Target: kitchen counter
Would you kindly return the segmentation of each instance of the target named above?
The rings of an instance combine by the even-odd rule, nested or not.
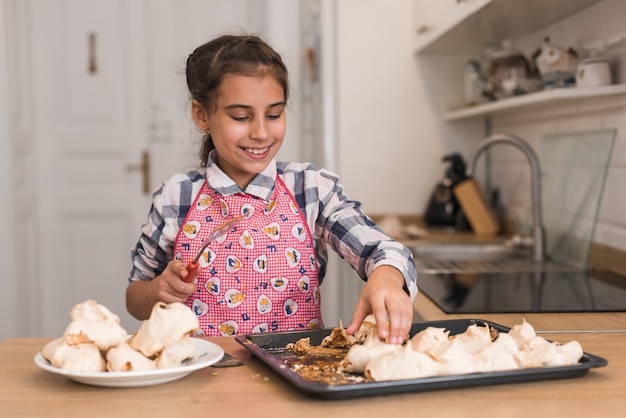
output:
[[[253,357],[232,338],[209,339],[221,346],[226,352],[243,361],[240,367],[202,369],[178,381],[142,388],[105,388],[83,385],[40,369],[34,364],[33,357],[49,340],[25,338],[9,339],[0,342],[0,416],[7,417],[115,417],[230,417],[264,415],[298,417],[341,417],[420,416],[509,417],[548,416],[553,417],[600,416],[605,417],[622,415],[624,406],[623,395],[626,391],[626,349],[625,314],[596,314],[593,321],[585,322],[586,315],[570,316],[544,314],[527,319],[539,329],[591,329],[594,321],[597,331],[580,333],[562,332],[542,334],[546,338],[561,342],[577,339],[587,352],[606,358],[610,362],[607,367],[592,370],[583,377],[569,379],[414,393],[346,400],[321,400],[310,397],[293,388],[264,364]],[[511,325],[520,319],[489,315],[490,319]],[[419,315],[436,315],[422,306]]]

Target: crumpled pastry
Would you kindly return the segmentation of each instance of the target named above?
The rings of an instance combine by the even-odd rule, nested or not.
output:
[[[399,349],[381,354],[373,358],[367,365],[365,369],[365,375],[370,379],[377,381],[423,378],[438,375],[439,366],[432,358],[425,354],[416,351],[411,348],[410,344],[403,346],[395,346]]]
[[[442,343],[430,350],[426,353],[439,364],[438,375],[449,375],[471,373],[475,371],[473,359],[473,355],[466,350],[466,345],[461,338],[451,338],[447,341]]]
[[[346,356],[340,363],[339,368],[343,371],[355,373],[363,373],[367,364],[373,359],[384,353],[398,350],[400,346],[386,343],[385,341],[381,340],[377,332],[374,330],[369,333],[363,344],[357,344],[352,346],[349,350]]]
[[[164,348],[178,340],[183,336],[191,333],[199,328],[199,322],[197,317],[194,312],[185,305],[177,302],[171,303],[158,302],[154,306],[151,312],[149,319],[143,321],[136,334],[131,337],[130,346],[144,354],[147,357],[152,357],[159,354]]]
[[[470,354],[475,354],[492,343],[491,334],[489,326],[480,326],[473,324],[468,326],[465,332],[451,337],[450,338],[458,339],[466,351]]]
[[[106,353],[106,369],[113,372],[122,371],[141,371],[152,370],[156,368],[155,361],[149,359],[139,352],[130,347],[126,342],[120,345],[112,348]]]
[[[119,324],[120,320],[119,316],[111,312],[109,309],[93,300],[88,300],[78,304],[73,307],[70,312],[70,316],[71,320],[80,320],[104,322],[111,322]]]
[[[53,340],[46,344],[42,350],[42,356],[54,366],[67,370],[78,372],[99,372],[105,370],[105,362],[101,355],[100,350],[95,344],[89,343],[69,345],[62,336]]]
[[[424,329],[415,335],[403,346],[395,350],[394,346],[379,339],[366,339],[365,344],[353,346],[342,362],[343,370],[357,372],[364,370],[366,377],[372,380],[391,380],[476,373],[485,373],[536,367],[556,367],[576,364],[584,355],[582,347],[576,340],[563,344],[549,341],[542,337],[536,335],[533,327],[524,320],[523,323],[513,326],[508,333],[500,332],[492,342],[492,330],[489,326],[471,325],[462,333],[450,336],[449,331],[444,328],[429,327]]]
[[[522,368],[534,367],[552,367],[576,364],[583,355],[583,349],[579,342],[575,341],[571,341],[565,344],[551,342],[539,336],[536,336],[527,342],[516,356],[516,359]]]
[[[425,353],[442,343],[448,340],[450,331],[443,328],[431,327],[427,327],[413,336],[409,341],[409,343],[414,351]]]
[[[536,336],[534,328],[523,318],[522,323],[514,325],[509,331],[508,333],[515,341],[519,349],[522,349],[525,344]]]
[[[186,335],[177,341],[165,347],[156,360],[156,367],[161,368],[180,367],[183,361],[192,358],[195,353],[195,347],[192,336]]]
[[[320,345],[321,347],[334,348],[348,348],[357,343],[357,339],[352,335],[347,334],[342,321],[340,320],[339,326],[334,328],[331,333],[323,339]]]
[[[132,339],[136,339],[135,343],[143,343],[145,347],[163,346],[154,354],[149,356],[131,346],[127,331],[120,325],[119,317],[103,306],[91,299],[74,306],[70,312],[71,321],[65,330],[63,336],[50,341],[42,348],[41,355],[55,367],[79,372],[132,371],[144,371],[157,369],[157,360],[160,368],[177,367],[186,359],[194,357],[195,345],[189,334],[200,327],[197,318],[191,309],[181,303],[167,304],[160,302],[153,307],[151,319],[144,322],[140,328],[140,338],[135,334]],[[162,358],[157,358],[157,353],[162,353]]]
[[[519,369],[519,365],[516,359],[519,350],[515,341],[512,336],[506,333],[500,333],[496,340],[491,344],[487,346],[475,355],[475,370],[478,372],[490,372]]]
[[[117,323],[113,322],[107,322],[93,321],[82,319],[78,319],[71,322],[66,328],[64,334],[65,341],[71,345],[90,343],[96,344],[100,350],[105,351],[126,341],[128,337],[126,330]]]

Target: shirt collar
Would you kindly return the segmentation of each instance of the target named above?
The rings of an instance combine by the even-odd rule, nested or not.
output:
[[[275,159],[273,159],[264,170],[255,176],[246,189],[242,191],[240,187],[225,173],[221,169],[215,161],[216,151],[212,150],[209,154],[206,167],[207,179],[208,185],[213,189],[219,193],[226,196],[243,192],[260,198],[265,201],[269,201],[275,186],[275,181],[277,172]]]

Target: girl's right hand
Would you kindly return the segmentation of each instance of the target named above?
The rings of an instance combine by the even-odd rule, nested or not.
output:
[[[163,273],[155,278],[156,284],[156,296],[158,300],[168,303],[175,302],[184,303],[187,298],[195,293],[196,287],[194,283],[188,283],[182,280],[189,274],[185,264],[178,260],[171,260],[168,264]]]

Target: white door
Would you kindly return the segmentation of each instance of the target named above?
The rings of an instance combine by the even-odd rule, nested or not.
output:
[[[147,147],[146,62],[146,47],[143,2],[116,0],[52,0],[33,2],[31,9],[33,37],[33,67],[37,134],[40,231],[40,255],[29,260],[39,264],[39,284],[41,305],[37,309],[40,325],[38,333],[44,336],[59,336],[69,321],[69,310],[75,304],[87,299],[95,299],[120,315],[124,326],[131,329],[136,325],[126,313],[124,305],[125,278],[130,270],[130,249],[137,237],[141,210],[144,218],[148,205],[147,194],[142,193],[142,177],[137,171],[127,171],[127,165],[139,163],[141,152]]]
[[[130,251],[138,237],[150,206],[150,193],[143,192],[143,171],[137,169],[145,152],[151,158],[149,192],[174,172],[188,169],[199,161],[197,156],[199,133],[190,125],[184,74],[185,59],[194,47],[220,33],[234,30],[263,31],[266,2],[245,0],[229,1],[160,0],[144,1],[104,0],[32,0],[30,14],[33,33],[33,75],[38,155],[38,210],[40,221],[40,253],[28,260],[38,264],[40,275],[35,280],[40,302],[30,313],[38,325],[32,333],[51,337],[59,335],[67,324],[72,305],[93,298],[121,316],[123,326],[132,332],[139,324],[126,313],[124,295],[131,264]]]

